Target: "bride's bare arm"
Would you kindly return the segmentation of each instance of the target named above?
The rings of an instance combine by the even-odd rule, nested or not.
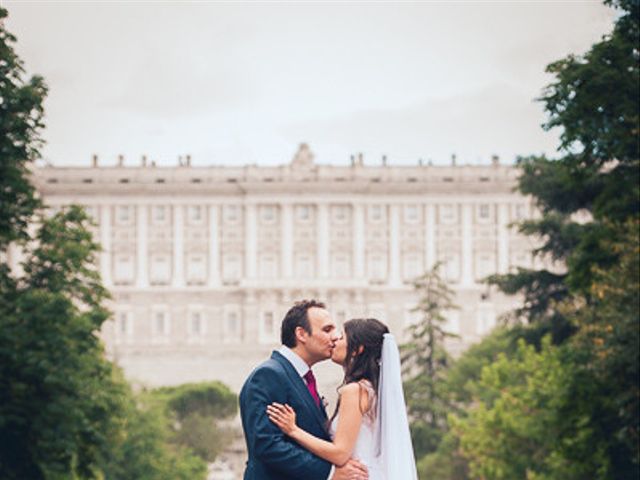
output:
[[[335,465],[340,466],[344,465],[351,457],[359,432],[362,421],[362,417],[368,403],[366,391],[360,394],[361,388],[356,382],[345,386],[340,391],[339,419],[335,436],[332,443],[318,438],[299,428],[295,422],[295,411],[289,406],[275,403],[267,407],[267,412],[270,419],[275,424],[285,433],[306,449]],[[364,409],[362,404],[364,399]]]

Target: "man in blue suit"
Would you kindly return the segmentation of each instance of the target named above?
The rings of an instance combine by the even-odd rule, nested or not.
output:
[[[281,348],[250,374],[240,393],[240,411],[248,452],[248,460],[243,480],[368,480],[366,467],[353,459],[342,466],[334,466],[303,448],[285,435],[267,418],[266,407],[273,402],[291,405],[297,413],[297,424],[312,435],[330,441],[327,413],[316,388],[316,381],[310,368],[316,363],[330,358],[339,333],[324,304],[314,300],[304,300],[296,303],[286,314],[281,327]]]

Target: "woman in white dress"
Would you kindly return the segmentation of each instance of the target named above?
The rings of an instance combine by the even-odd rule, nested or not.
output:
[[[283,432],[312,453],[338,466],[345,464],[351,457],[368,466],[369,480],[416,480],[417,477],[402,387],[399,353],[394,337],[383,323],[375,319],[354,319],[344,323],[344,334],[333,349],[332,360],[343,366],[345,373],[343,383],[338,389],[338,403],[329,425],[333,441],[328,442],[313,436],[296,425],[295,412],[290,406],[275,403],[266,408],[269,417]]]

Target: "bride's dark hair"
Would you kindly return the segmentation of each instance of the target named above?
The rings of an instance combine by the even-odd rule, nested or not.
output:
[[[344,329],[347,341],[345,364],[345,377],[339,388],[347,384],[366,379],[371,383],[376,393],[378,389],[382,346],[385,333],[389,333],[388,327],[377,319],[372,318],[354,319],[345,322]],[[337,414],[339,407],[339,399],[335,411],[331,418],[331,422]]]

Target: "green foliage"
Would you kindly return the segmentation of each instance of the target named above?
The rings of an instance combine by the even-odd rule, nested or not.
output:
[[[237,413],[238,403],[237,397],[227,386],[220,382],[213,381],[195,384],[185,384],[175,387],[163,387],[154,391],[154,395],[163,397],[167,403],[168,408],[174,411],[180,421],[190,415],[195,414],[223,419],[232,417]]]
[[[97,283],[97,276],[90,266],[98,248],[86,231],[87,217],[79,207],[73,207],[43,222],[37,236],[37,243],[27,251],[24,278],[17,282],[6,275],[2,292],[2,313],[0,319],[0,464],[3,478],[51,478],[71,472],[82,478],[93,478],[99,462],[117,435],[122,421],[121,410],[126,394],[121,383],[115,381],[113,366],[104,359],[102,345],[94,333],[108,316],[108,312],[102,305],[106,292]]]
[[[42,143],[39,133],[43,127],[43,103],[47,93],[47,88],[42,77],[34,76],[25,81],[23,64],[14,51],[13,46],[16,38],[4,29],[4,20],[7,16],[7,11],[0,6],[0,188],[0,252],[3,252],[12,241],[23,241],[28,238],[27,225],[34,211],[41,204],[34,194],[35,190],[27,178],[29,163],[38,158],[38,150]]]
[[[232,428],[221,425],[222,420],[229,419],[236,415],[238,406],[237,396],[224,384],[215,381],[196,384],[186,384],[175,387],[162,387],[148,393],[146,397],[150,405],[154,405],[167,419],[168,440],[180,448],[186,448],[204,461],[212,462],[233,438],[234,432]]]
[[[169,427],[170,420],[162,409],[145,404],[144,398],[135,398],[131,393],[126,403],[124,433],[119,442],[112,447],[110,454],[100,467],[105,479],[114,480],[127,480],[131,479],[150,480],[179,480],[204,479],[206,474],[206,463],[200,458],[188,449],[173,445],[171,439],[172,433]]]
[[[445,330],[445,312],[456,308],[452,301],[453,292],[439,276],[439,264],[414,281],[414,287],[421,299],[413,311],[420,313],[420,319],[408,328],[410,338],[408,342],[402,346],[402,360],[406,380],[404,384],[405,394],[409,415],[412,421],[412,434],[416,455],[419,457],[436,449],[446,429],[446,416],[451,406],[443,381],[450,361],[444,345],[445,339],[456,336]]]
[[[575,295],[588,298],[595,268],[607,268],[619,261],[616,254],[603,245],[620,231],[616,226],[639,214],[640,201],[639,124],[640,85],[639,24],[639,2],[632,0],[607,2],[622,9],[612,34],[597,43],[583,56],[571,55],[550,65],[547,70],[555,76],[555,81],[546,87],[541,98],[550,117],[545,129],[562,128],[560,149],[565,155],[556,160],[539,157],[520,158],[518,164],[522,171],[518,185],[522,194],[532,196],[542,213],[542,218],[525,222],[520,227],[521,232],[542,239],[542,246],[535,252],[567,265],[567,275],[553,274],[547,271],[521,271],[503,276],[494,276],[489,280],[508,293],[521,292],[525,297],[525,306],[517,313],[531,323],[547,323],[541,334],[555,329],[554,341],[562,341],[574,332],[556,308],[558,302]],[[583,218],[578,222],[577,214]]]

